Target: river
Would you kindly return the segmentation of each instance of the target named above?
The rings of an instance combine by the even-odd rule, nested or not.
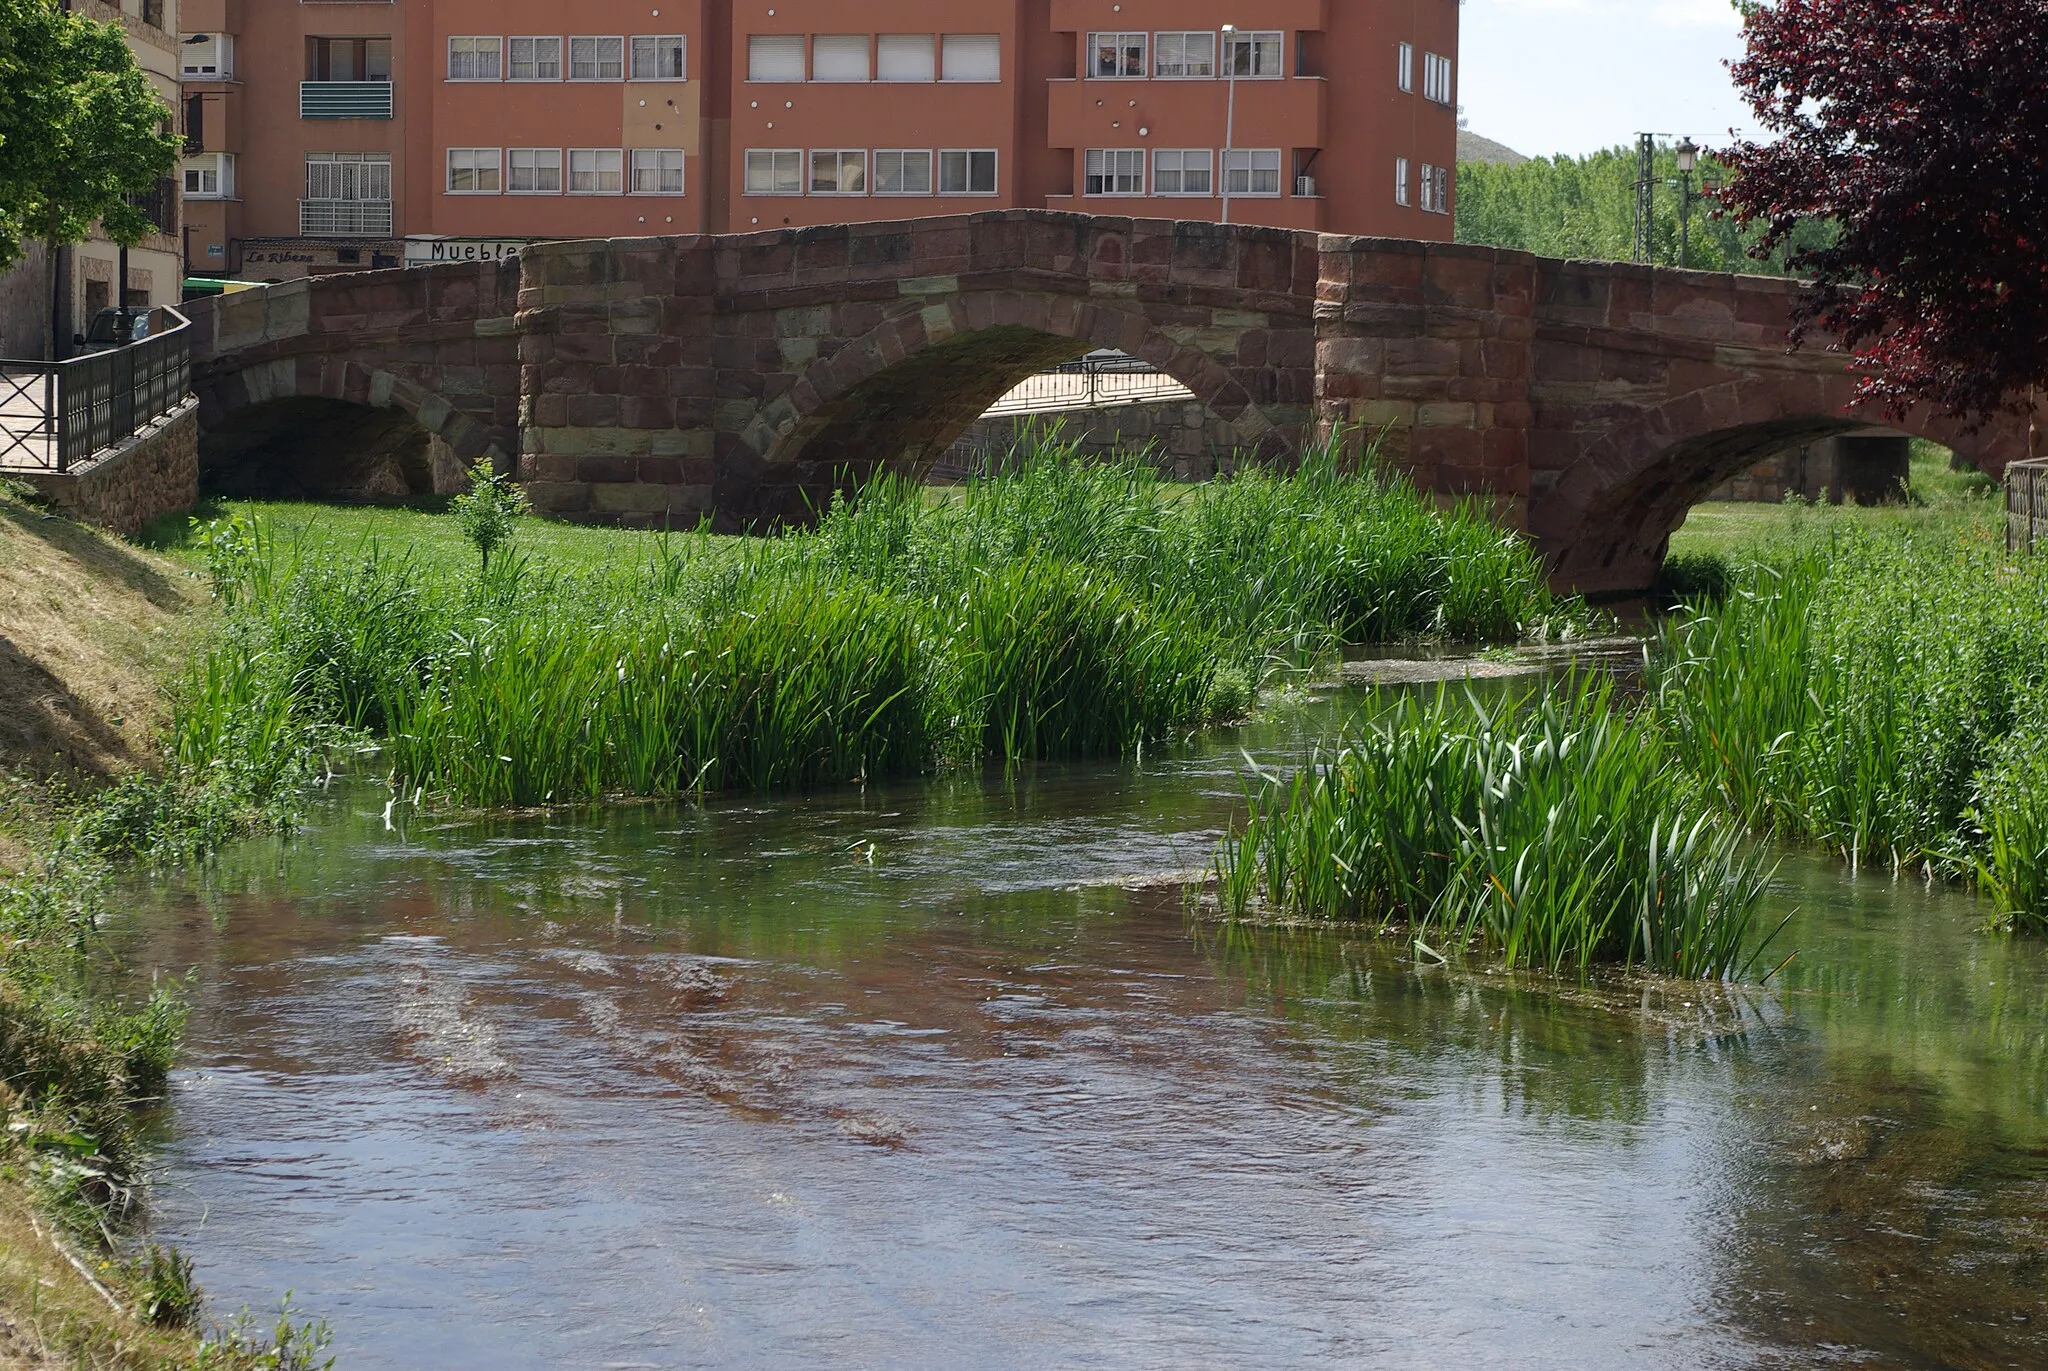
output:
[[[1061,766],[794,798],[461,821],[414,814],[369,782],[339,783],[292,842],[251,841],[199,878],[137,888],[117,941],[135,972],[196,970],[187,1057],[158,1125],[157,1235],[193,1255],[216,1312],[293,1302],[333,1322],[341,1369],[734,1366],[1607,1368],[2048,1367],[2048,949],[1981,933],[1982,908],[1960,893],[1787,853],[1772,896],[1793,961],[1764,989],[1635,980],[1589,988],[1434,964],[1397,939],[1341,930],[1231,930],[1190,914],[1172,874],[1201,866],[1241,796],[1245,754],[1280,765],[1332,734],[1365,696],[1336,688],[1245,729],[1127,766]]]

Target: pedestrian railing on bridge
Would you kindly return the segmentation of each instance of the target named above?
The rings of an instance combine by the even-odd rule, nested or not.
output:
[[[2006,469],[2005,480],[2007,508],[2007,545],[2009,550],[2030,553],[2048,545],[2048,458],[2010,463]]]
[[[1099,351],[1027,378],[985,411],[985,418],[1090,409],[1147,402],[1193,399],[1190,389],[1140,359],[1117,351]]]
[[[190,391],[190,323],[178,310],[164,309],[172,327],[138,342],[58,362],[0,359],[0,470],[66,472],[143,429],[181,404]]]

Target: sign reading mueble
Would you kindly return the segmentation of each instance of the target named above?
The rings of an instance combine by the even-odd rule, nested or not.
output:
[[[404,261],[409,266],[448,262],[482,262],[499,261],[512,257],[535,239],[493,239],[410,237],[405,240]]]

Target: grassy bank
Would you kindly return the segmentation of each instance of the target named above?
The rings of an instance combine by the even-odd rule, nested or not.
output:
[[[406,545],[239,517],[214,525],[200,546],[227,617],[217,644],[182,686],[175,750],[187,767],[303,771],[373,739],[401,792],[463,805],[526,806],[600,797],[769,788],[918,774],[948,764],[1130,754],[1242,713],[1273,672],[1321,659],[1342,645],[1424,636],[1485,642],[1571,628],[1582,612],[1551,597],[1534,554],[1474,512],[1439,512],[1403,483],[1315,456],[1295,475],[1250,474],[1185,498],[1141,464],[1094,464],[1045,437],[1019,471],[972,484],[944,502],[887,477],[829,511],[816,530],[763,541],[684,535],[604,543],[598,556],[554,557],[525,532],[483,570],[440,546]]]

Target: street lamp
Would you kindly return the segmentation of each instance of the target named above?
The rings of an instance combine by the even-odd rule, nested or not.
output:
[[[1699,148],[1686,136],[1676,147],[1676,161],[1680,179],[1681,243],[1680,267],[1689,267],[1689,228],[1690,212],[1694,197],[1692,186],[1692,178],[1698,162]]]
[[[1235,25],[1225,23],[1221,28],[1223,51],[1227,83],[1226,133],[1220,168],[1222,221],[1227,226],[1231,221],[1229,178],[1229,161],[1234,141],[1235,66],[1234,39],[1238,31]]]

